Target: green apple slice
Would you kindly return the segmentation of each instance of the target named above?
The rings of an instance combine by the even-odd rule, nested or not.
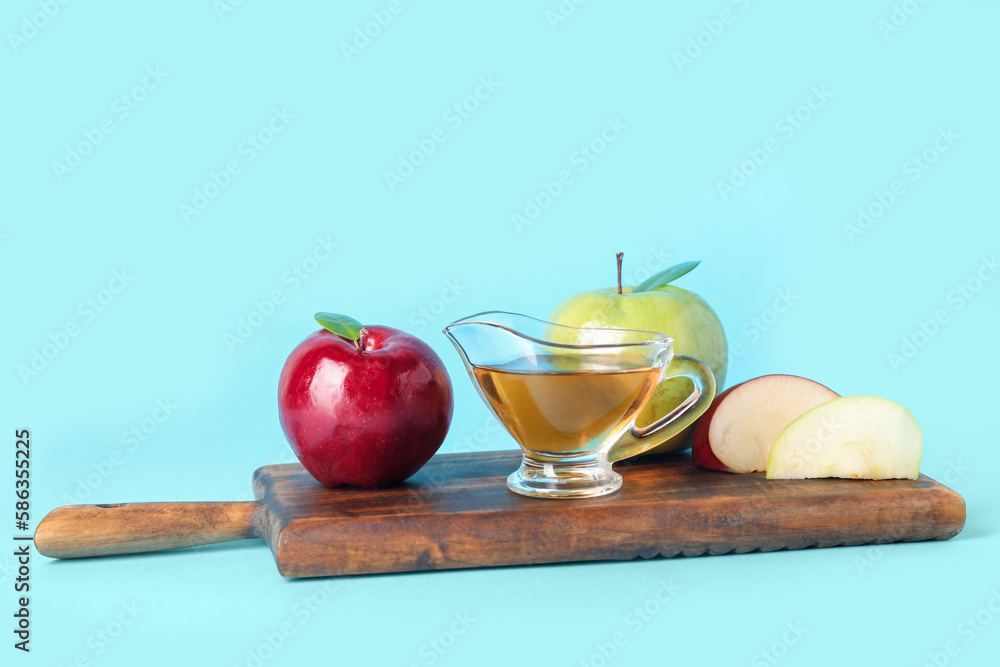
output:
[[[868,396],[853,396],[830,400],[806,412],[783,430],[771,448],[766,469],[768,479],[799,479],[832,477],[862,479],[890,479],[899,478],[918,479],[922,445],[921,431],[913,415],[900,405],[886,399]]]

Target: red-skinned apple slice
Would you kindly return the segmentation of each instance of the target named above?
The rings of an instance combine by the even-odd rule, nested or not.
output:
[[[837,393],[820,384],[802,377],[790,375],[765,375],[734,386],[720,394],[695,426],[692,442],[692,457],[695,464],[710,469],[739,473],[758,472],[765,471],[771,446],[786,427],[804,413],[821,404],[839,397]]]

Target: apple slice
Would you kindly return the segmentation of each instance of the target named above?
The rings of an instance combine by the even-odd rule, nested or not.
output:
[[[821,404],[839,397],[837,393],[820,384],[802,377],[790,375],[766,375],[734,386],[719,395],[695,426],[692,442],[692,456],[694,463],[705,468],[740,473],[765,471],[771,447],[780,433],[799,416]]]
[[[922,449],[921,431],[913,415],[902,406],[886,399],[868,396],[852,396],[833,400],[814,408],[797,419],[782,432],[772,447],[767,464],[767,479],[798,479],[833,477],[863,479],[917,479]]]

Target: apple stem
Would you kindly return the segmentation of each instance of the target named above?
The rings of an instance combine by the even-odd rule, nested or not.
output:
[[[622,295],[622,288],[621,277],[623,257],[623,252],[619,252],[616,254],[617,264],[617,293]]]
[[[359,333],[359,338],[354,342],[358,350],[364,351],[367,339],[369,332],[367,328],[362,327]]]

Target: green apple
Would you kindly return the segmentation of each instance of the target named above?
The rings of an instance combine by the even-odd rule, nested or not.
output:
[[[799,479],[834,477],[860,479],[918,479],[922,445],[921,431],[913,415],[902,406],[886,399],[868,396],[853,396],[830,400],[804,413],[783,430],[771,447],[766,466],[767,479]]]
[[[727,367],[727,342],[721,322],[709,304],[696,293],[668,284],[698,266],[698,262],[688,262],[671,267],[651,277],[637,286],[621,287],[621,260],[619,256],[618,287],[583,292],[568,298],[557,305],[547,318],[551,322],[577,327],[637,329],[664,333],[674,338],[674,353],[698,358],[711,369],[715,377],[717,393],[723,389]],[[646,426],[672,411],[688,396],[692,388],[689,379],[677,378],[661,383],[637,419],[637,426]],[[687,448],[689,428],[648,453],[661,453]]]

